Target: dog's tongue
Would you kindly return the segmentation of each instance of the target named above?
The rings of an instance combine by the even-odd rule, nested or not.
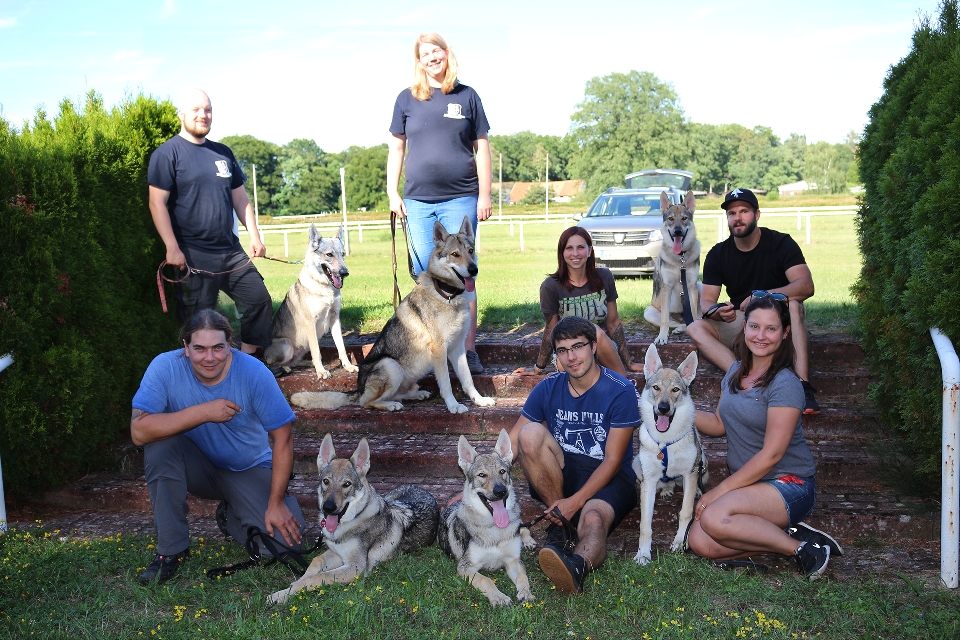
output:
[[[505,501],[501,500],[499,501],[491,502],[490,505],[492,507],[493,511],[494,522],[498,528],[506,528],[509,524],[509,514],[505,507]]]
[[[337,515],[329,515],[325,517],[324,526],[328,532],[334,532],[338,525],[339,519]]]
[[[658,432],[665,432],[669,430],[670,426],[670,421],[669,417],[665,415],[662,415],[657,418],[656,425]]]
[[[467,292],[473,292],[475,289],[475,278],[465,278],[464,280],[465,288]]]
[[[674,254],[678,255],[682,253],[682,245],[683,237],[680,235],[675,235],[673,239],[674,243],[673,250]]]
[[[343,281],[342,277],[338,274],[331,271],[329,275],[330,275],[330,279],[333,286],[338,289],[342,288]]]

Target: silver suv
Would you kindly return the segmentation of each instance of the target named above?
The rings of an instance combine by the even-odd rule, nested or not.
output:
[[[589,231],[592,238],[597,266],[607,267],[616,275],[653,275],[654,263],[662,245],[662,213],[660,209],[660,194],[665,191],[670,204],[681,204],[693,176],[691,172],[669,169],[649,169],[626,175],[627,189],[611,188],[599,195],[577,225]]]

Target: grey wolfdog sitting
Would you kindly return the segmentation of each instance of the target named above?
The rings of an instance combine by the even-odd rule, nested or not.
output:
[[[479,407],[492,406],[495,399],[480,395],[475,388],[467,363],[464,342],[469,325],[469,301],[475,297],[471,286],[478,270],[474,249],[474,237],[470,221],[466,216],[459,232],[450,235],[438,221],[434,227],[434,247],[426,270],[420,274],[417,285],[398,307],[395,314],[385,325],[370,352],[360,364],[356,391],[349,393],[329,391],[295,393],[291,397],[292,403],[303,408],[335,409],[349,404],[389,411],[401,410],[405,399],[424,400],[430,392],[418,389],[418,381],[432,370],[436,378],[441,396],[451,413],[465,413],[468,409],[453,396],[447,361],[453,366],[465,394]]]
[[[288,370],[300,362],[309,350],[318,379],[330,378],[330,374],[322,365],[318,338],[330,332],[340,356],[342,368],[354,374],[359,368],[350,362],[345,351],[340,321],[341,299],[340,289],[349,272],[344,262],[344,249],[339,237],[323,238],[312,223],[309,230],[309,239],[302,268],[297,281],[289,289],[273,320],[272,329],[272,343],[264,352],[264,362],[273,369],[279,368]]]
[[[298,591],[338,582],[351,582],[355,576],[368,574],[377,564],[391,559],[399,552],[408,552],[432,544],[436,537],[440,513],[435,497],[423,488],[413,485],[402,485],[381,497],[369,483],[367,477],[370,466],[370,449],[366,439],[362,439],[350,460],[336,457],[331,435],[327,434],[322,442],[318,459],[320,474],[319,497],[322,513],[322,535],[328,551],[314,558],[304,575],[289,587],[267,596],[268,603],[280,604]]]
[[[520,527],[520,508],[514,491],[510,472],[513,455],[510,439],[506,430],[501,430],[493,452],[480,456],[463,435],[459,437],[458,462],[466,477],[462,498],[447,507],[442,513],[438,534],[438,543],[449,556],[458,561],[457,573],[484,594],[493,606],[512,604],[511,598],[501,592],[490,578],[478,572],[482,569],[494,570],[504,568],[517,589],[517,598],[521,601],[534,601],[527,574],[521,559],[521,547],[530,549],[536,545],[528,529]]]

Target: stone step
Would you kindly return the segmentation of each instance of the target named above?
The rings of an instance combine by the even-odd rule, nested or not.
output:
[[[814,368],[811,372],[811,382],[817,390],[817,399],[848,399],[855,402],[866,402],[868,388],[871,378],[866,369],[858,367],[840,366],[829,368]],[[500,398],[526,398],[542,378],[538,376],[526,376],[512,375],[515,367],[487,364],[484,373],[472,376],[474,386],[482,395]],[[305,391],[327,391],[354,392],[357,387],[357,374],[349,373],[339,367],[330,370],[331,378],[318,380],[312,367],[296,367],[292,373],[279,379],[280,387],[288,397],[294,393]],[[691,387],[691,393],[698,398],[711,398],[715,400],[719,397],[722,375],[717,368],[709,364],[704,364],[698,369],[698,373]],[[420,381],[420,387],[435,394],[439,391],[436,380],[432,373]],[[639,373],[629,373],[628,378],[642,391],[645,377]],[[462,392],[459,382],[451,375],[454,394],[460,397]]]

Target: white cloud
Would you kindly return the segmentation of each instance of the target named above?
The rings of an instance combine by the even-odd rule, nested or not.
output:
[[[161,10],[161,18],[168,18],[172,16],[177,12],[177,8],[174,0],[164,0],[162,9]]]
[[[0,28],[8,28],[16,26],[17,22],[17,18],[0,18]]]

